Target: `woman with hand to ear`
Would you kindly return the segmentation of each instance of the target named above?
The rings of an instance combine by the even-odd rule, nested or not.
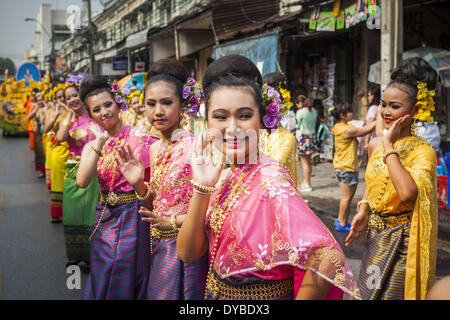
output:
[[[346,240],[347,246],[359,238],[368,225],[367,244],[361,269],[359,286],[363,299],[387,299],[394,300],[403,299],[414,300],[425,299],[428,290],[434,281],[436,261],[437,221],[436,158],[433,148],[423,139],[415,135],[414,122],[416,118],[422,121],[432,121],[431,113],[434,109],[433,95],[437,77],[435,72],[429,64],[421,58],[410,58],[402,62],[391,75],[391,81],[383,93],[380,114],[388,132],[384,136],[375,138],[369,142],[369,159],[366,171],[366,186],[363,198],[358,204],[358,212],[353,219],[350,232]]]

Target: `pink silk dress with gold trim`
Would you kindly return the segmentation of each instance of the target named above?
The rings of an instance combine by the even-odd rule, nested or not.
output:
[[[181,262],[176,250],[176,235],[164,236],[154,234],[152,238],[151,268],[147,298],[151,300],[161,299],[184,300],[194,300],[203,299],[204,294],[208,260],[207,253],[198,261],[189,264]],[[152,180],[155,190],[156,197],[153,202],[154,212],[169,219],[172,215],[183,215],[187,213],[193,192],[193,188],[190,182],[192,175],[192,169],[189,163],[189,159],[194,139],[193,135],[186,130],[180,129],[172,135],[171,146],[167,146],[160,150],[152,170]]]
[[[213,260],[212,269],[207,281],[207,299],[234,299],[237,295],[239,299],[294,299],[297,295],[306,271],[309,270],[329,282],[332,286],[326,299],[336,299],[351,298],[359,299],[359,291],[342,249],[328,229],[302,200],[288,171],[275,160],[266,156],[259,156],[257,163],[240,165],[224,180],[222,192],[218,191],[212,195],[209,209],[206,218],[206,230],[209,240],[210,253]],[[272,289],[265,294],[257,293],[242,293],[239,289],[241,285],[258,284]],[[226,200],[237,183],[239,186],[234,197]],[[241,174],[245,174],[242,181],[238,184]],[[277,288],[278,283],[284,287]]]
[[[105,204],[102,200],[98,205],[94,226],[98,226],[91,240],[91,271],[84,290],[83,299],[91,299],[102,300],[106,299],[141,300],[146,299],[150,262],[150,226],[148,222],[144,222],[138,212],[142,204],[138,200],[116,205]],[[136,159],[141,159],[146,169],[146,181],[149,181],[149,153],[150,147],[158,138],[135,127],[124,126],[118,133],[107,141],[102,149],[103,153],[97,164],[97,174],[101,191],[107,194],[111,189],[115,194],[134,192],[133,188],[124,177],[116,164],[117,150],[122,146],[131,148]]]

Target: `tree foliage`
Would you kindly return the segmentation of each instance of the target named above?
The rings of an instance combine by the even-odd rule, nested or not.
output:
[[[0,74],[4,74],[4,73],[7,68],[9,75],[15,75],[16,71],[16,67],[13,61],[9,58],[4,58],[0,57]]]

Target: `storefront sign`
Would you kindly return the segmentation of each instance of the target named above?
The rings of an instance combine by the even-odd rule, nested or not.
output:
[[[135,71],[138,72],[145,71],[145,62],[135,62]]]
[[[127,70],[114,70],[113,67],[112,63],[102,63],[101,66],[100,75],[106,76],[125,75],[127,72]]]
[[[309,29],[319,31],[334,31],[349,28],[361,22],[366,21],[369,17],[378,13],[377,4],[377,0],[356,0],[355,3],[340,11],[339,15],[337,16],[331,11],[321,11],[316,9],[311,12],[309,27]]]
[[[112,58],[112,69],[116,71],[123,70],[128,70],[128,61],[127,57],[116,57]]]

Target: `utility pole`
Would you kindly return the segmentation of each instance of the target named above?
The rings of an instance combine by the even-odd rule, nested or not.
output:
[[[89,71],[90,75],[94,75],[96,71],[95,68],[95,63],[93,49],[93,42],[96,31],[94,30],[96,29],[92,22],[91,1],[92,0],[86,0],[87,1],[88,17],[88,51],[90,63],[89,66]]]
[[[403,0],[381,0],[381,52],[380,56],[381,58],[381,68],[380,72],[381,90],[385,89],[390,80],[390,74],[398,64],[402,61],[403,47]]]

